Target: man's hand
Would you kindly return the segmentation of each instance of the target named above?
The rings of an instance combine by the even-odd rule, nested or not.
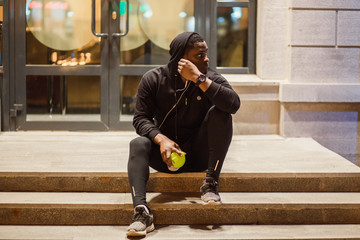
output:
[[[186,59],[182,58],[178,63],[178,71],[181,75],[181,76],[187,80],[193,81],[195,84],[198,80],[199,74],[201,74],[201,73],[197,67],[190,61]],[[212,82],[210,79],[206,78],[206,80],[205,82],[200,84],[199,86],[202,91],[205,92],[210,86]]]
[[[179,146],[178,144],[171,140],[169,138],[162,134],[157,134],[154,139],[154,142],[160,146],[160,151],[163,161],[168,165],[166,166],[170,167],[172,166],[171,157],[171,153],[174,152],[178,153],[181,157],[182,155],[182,151]]]
[[[182,77],[188,80],[195,82],[197,81],[199,74],[201,74],[201,73],[195,65],[190,61],[186,59],[182,58],[178,63],[178,71]]]

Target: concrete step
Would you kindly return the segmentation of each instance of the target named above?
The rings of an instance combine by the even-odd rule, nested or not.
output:
[[[360,224],[360,193],[220,193],[224,204],[217,206],[206,206],[202,205],[198,194],[170,193],[149,193],[147,197],[150,207],[154,213],[156,224],[191,224],[284,224]],[[0,197],[0,224],[4,225],[129,225],[133,212],[130,193],[29,193],[1,192]]]
[[[289,226],[279,225],[202,225],[157,225],[155,231],[147,235],[146,239],[167,240],[248,240],[341,240],[360,240],[360,225],[293,225]],[[50,239],[103,240],[128,239],[125,237],[126,231],[126,226],[0,226],[0,239],[6,239],[10,240],[21,239]]]
[[[360,173],[335,173],[223,173],[220,180],[219,189],[223,192],[360,192]],[[126,172],[119,173],[77,172],[78,173],[65,172],[0,172],[0,191],[7,192],[17,191],[32,192],[118,192],[122,193],[129,192],[130,189]],[[198,192],[205,175],[204,173],[187,173],[177,174],[151,173],[147,188],[149,192]]]
[[[137,135],[133,132],[1,132],[0,137],[0,191],[52,192],[56,191],[67,192],[128,192],[127,167],[129,143]],[[227,192],[237,191],[246,192],[297,192],[337,192],[341,191],[352,192],[360,192],[360,168],[337,154],[325,148],[312,139],[308,138],[285,138],[275,135],[258,135],[254,136],[234,135],[222,169],[222,174],[220,182],[220,191]],[[205,173],[195,173],[175,175],[156,173],[152,170],[148,188],[149,192],[197,192]]]

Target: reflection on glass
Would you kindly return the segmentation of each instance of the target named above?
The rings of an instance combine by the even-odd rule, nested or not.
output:
[[[3,6],[0,6],[0,66],[2,66],[3,65],[2,60],[3,55],[2,52],[3,52],[2,49],[2,30],[3,26],[2,28],[3,18]]]
[[[49,64],[70,66],[100,63],[100,44],[101,38],[94,37],[91,31],[91,0],[26,0],[26,14],[27,26],[26,30],[27,58],[27,64]],[[194,0],[178,0],[175,7],[173,1],[163,0],[129,0],[129,33],[120,39],[121,64],[165,64],[168,60],[168,51],[171,40],[178,34],[185,31],[194,31],[195,27],[194,9]],[[116,15],[119,14],[119,31],[124,33],[126,20],[126,0],[119,0],[111,3]],[[96,31],[100,33],[101,0],[96,0]],[[117,3],[117,8],[113,7]]]
[[[137,90],[139,83],[141,79],[141,76],[121,76],[120,81],[120,96],[121,116],[121,120],[127,120],[132,119],[132,117],[134,113],[136,98]]]
[[[100,61],[100,39],[94,36],[91,31],[91,1],[87,0],[26,0],[26,15],[27,25],[26,29],[27,51],[27,64],[53,64],[71,66],[89,64],[98,64]],[[100,10],[101,12],[100,0],[96,0],[96,27],[100,27]]]
[[[232,7],[218,7],[217,12],[217,66],[222,67],[246,67],[247,65],[248,34],[248,15],[249,13],[248,8]]]
[[[129,31],[127,35],[121,39],[121,43],[120,47],[121,51],[126,51],[131,50],[143,45],[148,39],[148,38],[142,30],[140,24],[139,20],[138,13],[142,9],[144,4],[142,4],[137,0],[130,0],[129,3],[130,3],[129,8],[130,13],[129,18]],[[126,14],[126,1],[122,0],[119,5],[120,23],[120,30],[122,33],[125,32]]]
[[[50,119],[48,118],[59,118],[59,116],[80,115],[80,116],[100,114],[100,77],[96,76],[27,76],[26,81],[27,115],[37,115],[36,120],[41,119],[41,115],[45,121]],[[82,119],[81,121],[86,121],[86,119]]]
[[[138,48],[127,51],[122,51],[121,54],[121,61],[120,59],[121,64],[130,64],[151,65],[149,64],[158,65],[162,65],[167,63],[170,57],[168,50],[166,50],[157,46],[149,40],[144,44]]]
[[[140,9],[139,18],[142,29],[152,42],[158,46],[164,49],[169,49],[169,45],[175,36],[182,32],[187,31],[194,31],[193,12],[193,0],[186,0],[176,1],[176,5],[174,5],[174,2],[166,0],[147,0],[147,4],[143,4],[143,9]]]
[[[177,34],[186,31],[194,31],[195,27],[194,10],[194,0],[182,0],[176,1],[176,7],[173,1],[163,0],[130,0],[130,23],[128,35],[120,39],[121,57],[121,64],[166,64],[170,56],[168,52],[170,43]],[[125,21],[120,18],[120,23]],[[120,29],[124,29],[123,24]]]

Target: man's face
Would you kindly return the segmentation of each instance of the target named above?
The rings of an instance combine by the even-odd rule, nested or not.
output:
[[[184,55],[184,59],[186,59],[192,62],[199,70],[201,72],[205,75],[208,69],[208,64],[209,60],[207,56],[207,52],[208,48],[206,43],[205,41],[203,42],[197,42],[194,44],[194,48],[187,50],[186,51]]]

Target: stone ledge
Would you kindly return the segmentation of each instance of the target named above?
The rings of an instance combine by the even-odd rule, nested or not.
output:
[[[173,194],[149,194],[148,198],[150,207],[156,216],[155,224],[352,224],[360,224],[360,193],[306,193],[296,194],[283,192],[274,194],[270,193],[221,193],[224,204],[217,206],[205,206],[201,204],[199,195]],[[6,196],[8,200],[2,200],[0,206],[0,224],[41,225],[126,225],[130,223],[133,212],[133,208],[130,202],[130,194],[127,194],[126,200],[123,202],[124,194],[74,194],[45,194],[21,193],[17,194],[11,193],[1,193]]]
[[[360,192],[360,172],[348,173],[340,173],[222,173],[220,180],[219,190],[223,192],[297,192]],[[6,173],[0,173],[0,191],[5,192],[17,192],[21,191],[30,192],[87,192],[122,193],[129,192],[130,189],[126,172],[118,173],[59,173],[30,173],[22,172],[18,173],[10,172]],[[199,192],[199,187],[204,179],[205,173],[185,173],[179,174],[151,173],[147,188],[148,192]]]
[[[264,80],[255,75],[229,74],[222,75],[227,79],[236,92],[238,92],[242,100],[252,100],[290,102],[327,102],[350,103],[355,103],[360,102],[360,84],[352,83],[343,84],[331,83],[291,83],[286,80]]]
[[[335,102],[344,103],[355,103],[360,102],[360,84],[323,84],[289,83],[281,83],[280,86],[280,96],[279,98],[280,102],[328,102],[337,103]]]
[[[260,78],[256,75],[242,74],[222,74],[229,82],[233,88],[239,95],[242,101],[278,101],[279,97],[279,84],[285,80],[264,80]]]
[[[237,86],[279,86],[281,82],[283,82],[286,80],[264,80],[260,78],[256,75],[248,74],[222,74],[229,82],[232,86],[236,87]]]

